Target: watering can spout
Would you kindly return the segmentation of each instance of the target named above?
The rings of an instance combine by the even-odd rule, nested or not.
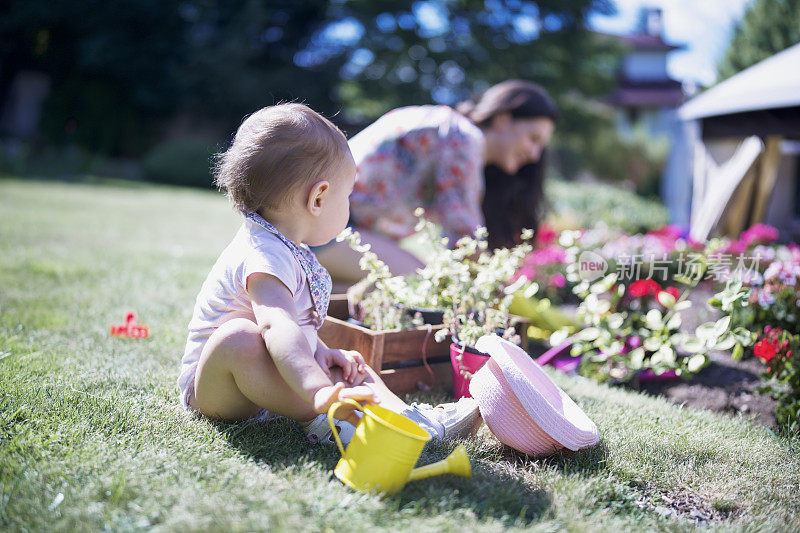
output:
[[[410,473],[407,481],[414,481],[434,476],[448,473],[468,478],[471,477],[471,466],[465,449],[463,445],[459,445],[446,459],[429,465],[413,469]]]

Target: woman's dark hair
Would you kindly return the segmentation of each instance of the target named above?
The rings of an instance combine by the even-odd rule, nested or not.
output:
[[[538,162],[527,164],[520,168],[516,174],[509,175],[495,165],[489,165],[484,168],[486,186],[482,206],[485,223],[488,233],[488,241],[491,248],[510,247],[520,243],[520,235],[523,228],[538,230],[544,209],[544,189],[543,189],[546,149]]]
[[[529,118],[546,117],[556,122],[559,114],[557,107],[546,91],[540,86],[532,82],[521,80],[507,80],[489,88],[476,100],[465,101],[457,105],[456,109],[478,126],[487,126],[494,116],[504,113],[509,113],[512,118]]]
[[[546,164],[547,149],[544,149],[538,162],[522,166],[515,175],[509,175],[495,165],[485,166],[485,193],[482,206],[485,222],[489,235],[489,245],[494,248],[512,246],[519,243],[521,230],[528,227],[537,231],[542,216],[544,200],[543,186]],[[521,80],[507,80],[491,87],[476,100],[461,103],[455,108],[479,127],[488,125],[493,117],[507,112],[513,118],[549,118],[555,122],[559,115],[556,105],[543,88],[532,82]]]

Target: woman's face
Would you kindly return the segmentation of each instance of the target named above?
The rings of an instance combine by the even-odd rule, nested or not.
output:
[[[493,118],[487,134],[487,163],[495,164],[508,174],[513,175],[524,165],[536,162],[540,159],[543,149],[548,146],[554,130],[554,122],[550,119],[545,117],[513,119],[506,113]]]

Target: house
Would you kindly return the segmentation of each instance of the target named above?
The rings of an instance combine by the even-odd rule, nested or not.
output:
[[[670,211],[673,222],[689,221],[691,236],[700,241],[714,234],[736,237],[744,229],[756,223],[767,223],[779,229],[781,241],[800,241],[800,43],[756,64],[711,88],[684,104],[678,111],[682,133],[675,139],[663,181],[665,202]]]
[[[683,45],[667,43],[663,37],[663,14],[661,8],[647,8],[641,9],[638,29],[634,34],[617,37],[631,50],[624,56],[618,75],[617,87],[605,101],[616,109],[617,130],[624,136],[632,136],[635,129],[640,128],[651,137],[668,136],[675,123],[674,112],[686,99],[683,83],[670,77],[667,70],[667,61],[670,51],[684,49]]]

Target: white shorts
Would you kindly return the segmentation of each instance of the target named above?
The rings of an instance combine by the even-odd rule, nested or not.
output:
[[[194,375],[196,371],[197,363],[192,368],[186,387],[180,391],[180,402],[182,407],[193,413],[201,414],[189,404],[189,399],[194,390]],[[246,421],[251,422],[265,422],[280,416],[265,409],[262,409]]]

